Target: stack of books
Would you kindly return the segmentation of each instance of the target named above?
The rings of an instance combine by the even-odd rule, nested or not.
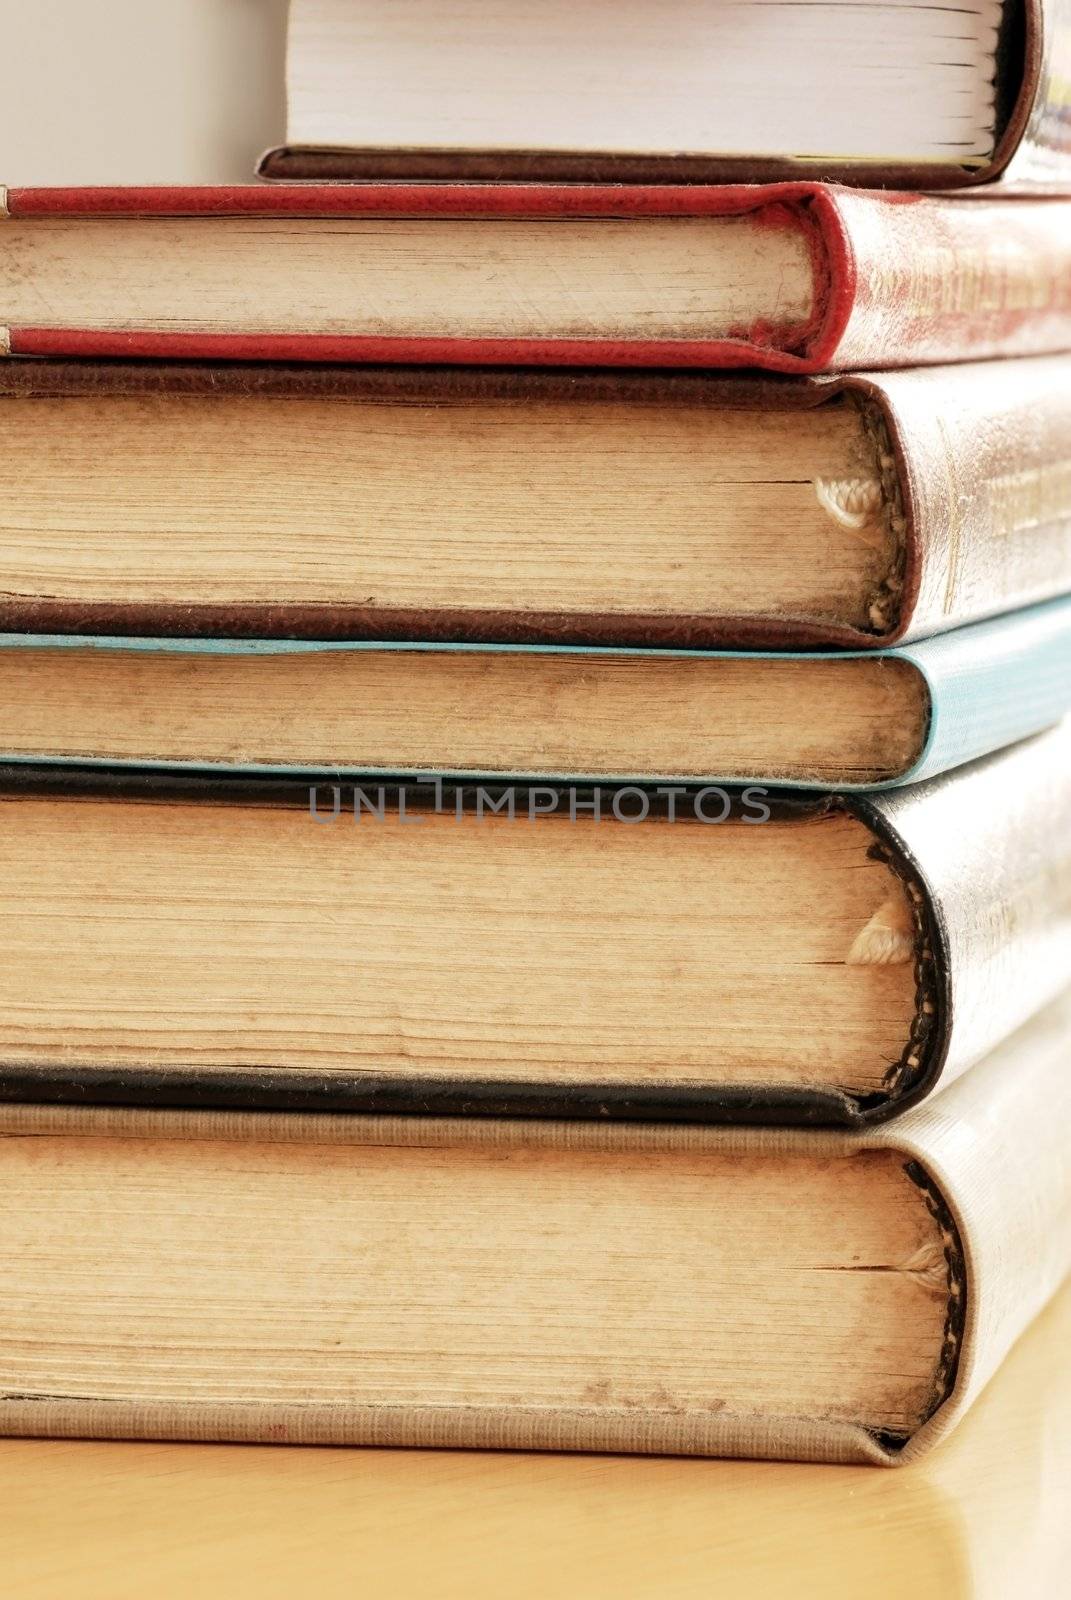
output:
[[[0,1176],[5,1194],[0,1429],[12,1433],[663,1451],[887,1463],[912,1459],[952,1426],[1071,1268],[1071,694],[1071,355],[1071,144],[1054,7],[742,4],[616,7],[612,34],[597,6],[448,11],[439,0],[293,0],[289,145],[265,158],[262,184],[205,190],[11,190],[0,229],[3,439],[0,771]]]

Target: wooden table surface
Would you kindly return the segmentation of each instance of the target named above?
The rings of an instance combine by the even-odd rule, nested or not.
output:
[[[306,1593],[319,1599],[400,1596],[477,1600],[540,1596],[725,1600],[730,1598],[946,1600],[983,1595],[988,1600],[1043,1600],[1067,1593],[1071,1568],[1071,1288],[1032,1329],[957,1433],[927,1461],[904,1471],[660,1459],[0,1440],[0,1567],[4,1594],[15,1600],[165,1600],[179,1596],[268,1599]]]

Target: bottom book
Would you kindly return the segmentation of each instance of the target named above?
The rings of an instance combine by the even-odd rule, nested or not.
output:
[[[912,1459],[949,1429],[1071,1268],[1070,995],[933,1100],[881,1128],[859,1132],[12,1105],[0,1109],[0,1170],[5,1218],[0,1255],[0,1430],[8,1434],[612,1450],[890,1463]]]

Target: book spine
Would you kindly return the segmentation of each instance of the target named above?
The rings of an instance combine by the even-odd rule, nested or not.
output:
[[[1068,192],[1071,180],[1071,0],[1028,0],[1026,11],[1026,63],[1023,103],[1025,126],[1021,115],[1015,115],[1003,142],[1015,146],[999,178],[1002,186],[1051,192]]]
[[[1039,354],[1071,348],[1071,207],[1057,200],[949,200],[910,194],[871,195],[841,191],[836,200],[854,256],[854,291],[851,313],[830,364],[839,371],[862,367],[895,368],[974,359]]]
[[[913,662],[929,688],[930,716],[927,740],[918,762],[897,781],[912,784],[963,765],[1055,726],[1071,707],[1071,599],[1063,598],[965,628],[954,629],[915,645],[900,646],[892,654]]]
[[[957,1240],[965,1260],[961,1302],[950,1319],[949,1342],[958,1346],[950,1396],[908,1442],[899,1459],[906,1463],[925,1453],[956,1424],[1021,1335],[1071,1273],[1071,1165],[1067,1151],[1067,1129],[1071,1114],[1071,1075],[1065,1070],[1071,1006],[1066,996],[995,1050],[982,1064],[948,1089],[872,1136],[875,1146],[898,1148],[918,1161],[953,1226],[945,1231],[947,1254]]]
[[[908,530],[907,566],[900,618],[903,640],[915,640],[1071,592],[1071,391],[1063,358],[1051,357],[1013,362],[914,370],[851,384],[880,407],[896,457],[903,510]]]
[[[923,785],[895,790],[856,801],[859,812],[892,840],[899,854],[925,880],[947,989],[939,1021],[945,1045],[936,1062],[943,1083],[959,1077],[1062,992],[1071,972],[1071,921],[1065,911],[1071,900],[1071,778],[1068,733],[1058,729]]]

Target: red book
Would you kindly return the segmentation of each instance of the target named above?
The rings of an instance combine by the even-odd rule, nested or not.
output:
[[[806,373],[1057,351],[1071,347],[1071,199],[961,199],[853,190],[815,183],[727,186],[348,184],[166,189],[12,189],[0,231],[0,329],[10,354],[264,360],[711,367]]]

